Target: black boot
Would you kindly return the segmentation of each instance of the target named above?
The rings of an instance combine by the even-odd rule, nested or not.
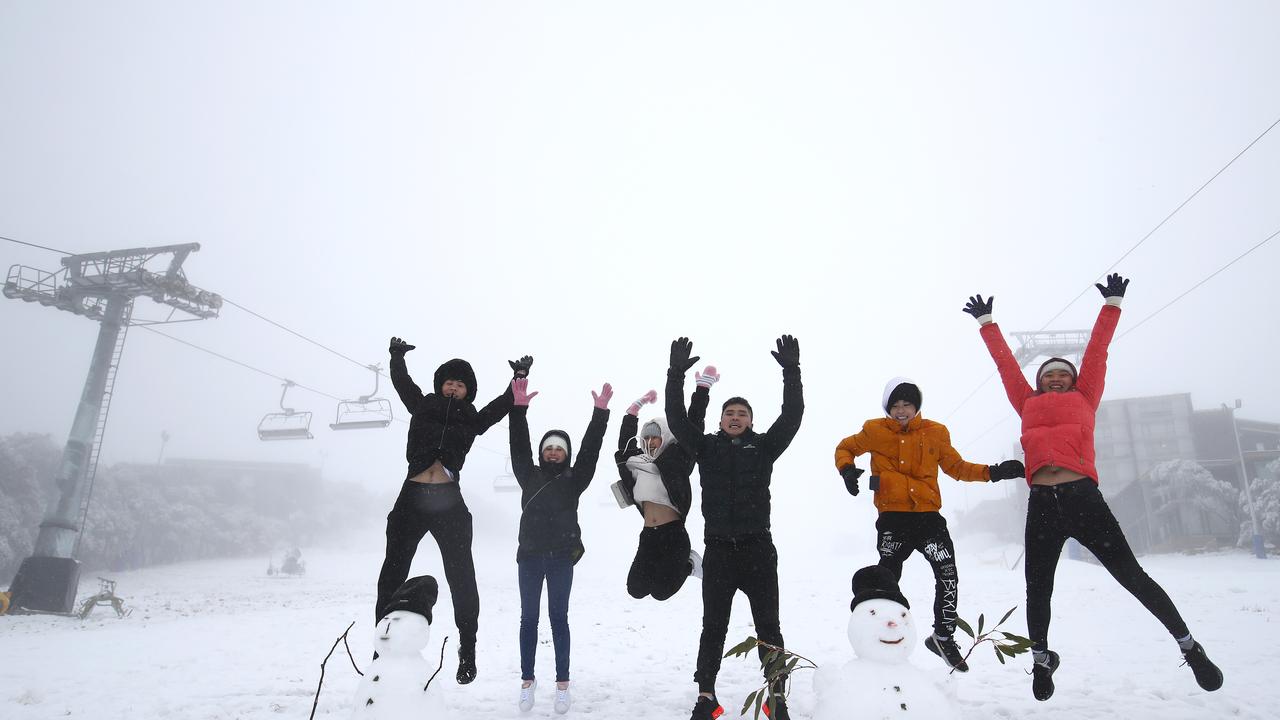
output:
[[[784,696],[779,694],[774,696],[773,701],[774,707],[771,709],[767,702],[763,706],[765,716],[773,720],[791,720]]]
[[[957,672],[968,672],[969,668],[954,640],[950,638],[944,640],[939,638],[936,633],[927,637],[924,643],[926,648],[943,659],[946,664]]]
[[[689,720],[714,720],[723,714],[724,710],[715,699],[700,695],[696,702]]]
[[[1043,662],[1035,661],[1032,668],[1033,682],[1033,694],[1037,700],[1046,701],[1053,695],[1055,688],[1052,676],[1060,664],[1059,655],[1053,651],[1047,651],[1047,657]]]
[[[1223,686],[1224,678],[1223,673],[1207,656],[1203,647],[1200,643],[1196,642],[1191,649],[1183,651],[1184,661],[1193,671],[1196,680],[1200,687],[1207,691],[1215,691]]]
[[[477,677],[477,670],[475,660],[475,646],[459,646],[458,656],[459,660],[456,676],[456,680],[458,684],[469,684]]]

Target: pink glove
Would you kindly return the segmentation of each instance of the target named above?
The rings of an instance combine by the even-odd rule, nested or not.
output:
[[[656,390],[651,389],[643,396],[632,403],[628,409],[627,413],[633,416],[637,416],[642,406],[656,402],[657,396]]]
[[[605,383],[598,395],[595,391],[592,391],[594,406],[599,409],[606,409],[609,402],[612,397],[613,393],[612,387],[609,383]]]
[[[527,392],[527,378],[514,378],[511,383],[511,387],[513,395],[513,404],[516,406],[527,407],[532,399],[539,394],[537,391],[531,393]]]
[[[717,372],[715,366],[708,365],[701,374],[695,371],[695,384],[700,387],[710,388],[714,384],[719,381],[720,377]]]

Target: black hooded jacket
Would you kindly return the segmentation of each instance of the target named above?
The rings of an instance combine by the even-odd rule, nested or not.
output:
[[[553,433],[565,437],[568,447],[565,462],[553,464],[541,461],[541,452],[537,452],[538,464],[534,464],[534,451],[530,444],[526,406],[516,406],[511,409],[509,421],[512,470],[521,488],[521,514],[517,562],[533,554],[566,552],[571,555],[575,564],[584,552],[577,512],[580,497],[593,479],[609,415],[609,410],[595,408],[584,436],[577,462],[573,463],[572,443],[565,431],[553,430],[544,434],[543,441]]]
[[[679,513],[682,521],[686,520],[691,507],[692,498],[690,478],[695,465],[694,457],[677,441],[672,446],[662,450],[661,454],[653,462],[658,467],[663,484],[669,497]],[[629,496],[634,494],[636,479],[626,463],[629,458],[642,454],[637,441],[639,426],[638,417],[627,413],[622,419],[617,450],[614,456],[621,480]],[[703,430],[706,411],[709,401],[709,388],[697,386],[690,400],[688,418],[700,434]],[[644,511],[639,502],[634,505],[643,517]]]
[[[408,465],[407,479],[416,476],[439,460],[444,467],[458,475],[475,438],[501,420],[511,410],[513,398],[509,385],[504,393],[477,411],[473,403],[477,393],[475,375],[469,363],[459,359],[448,360],[437,369],[434,376],[434,393],[424,394],[408,373],[404,357],[391,358],[390,374],[394,386],[411,417],[406,450]],[[447,380],[459,380],[467,385],[467,396],[463,401],[442,395],[442,385]]]
[[[800,368],[783,369],[783,401],[780,416],[764,434],[749,430],[734,438],[722,431],[703,435],[700,427],[692,423],[685,410],[683,396],[684,372],[669,369],[665,390],[666,415],[671,432],[682,446],[692,450],[698,464],[702,491],[702,510],[705,522],[704,537],[729,537],[765,532],[770,529],[771,505],[770,487],[773,465],[790,444],[799,429],[803,413],[803,400]]]

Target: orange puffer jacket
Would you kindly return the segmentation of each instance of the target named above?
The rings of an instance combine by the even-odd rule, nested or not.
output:
[[[968,481],[989,481],[989,466],[967,463],[952,446],[947,428],[943,425],[916,415],[904,429],[894,418],[869,419],[864,425],[862,431],[841,441],[835,450],[835,463],[838,470],[852,464],[856,456],[871,452],[871,474],[880,478],[874,501],[879,512],[931,512],[940,510],[942,503],[937,480],[939,467],[952,478]]]

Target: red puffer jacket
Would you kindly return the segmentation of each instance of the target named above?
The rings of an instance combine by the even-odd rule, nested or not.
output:
[[[1098,482],[1094,438],[1096,412],[1104,390],[1107,352],[1120,316],[1120,307],[1104,304],[1096,321],[1083,357],[1075,385],[1067,392],[1042,392],[1030,386],[995,322],[983,325],[980,332],[996,364],[1010,402],[1022,421],[1021,443],[1024,451],[1028,485],[1036,471],[1045,466],[1053,466],[1077,472]]]

